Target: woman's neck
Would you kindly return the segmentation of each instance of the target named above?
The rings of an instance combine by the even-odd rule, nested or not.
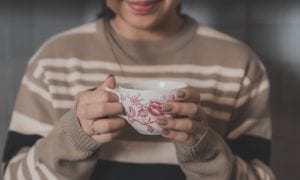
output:
[[[161,40],[169,37],[175,34],[179,31],[183,24],[184,18],[181,16],[177,16],[173,18],[166,22],[162,22],[159,24],[151,28],[140,28],[132,26],[125,22],[120,18],[116,17],[110,20],[110,24],[114,31],[119,35],[127,39],[133,40],[137,40],[154,41]]]

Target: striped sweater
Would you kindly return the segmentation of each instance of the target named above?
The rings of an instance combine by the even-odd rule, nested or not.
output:
[[[199,24],[189,17],[185,17],[185,24],[176,35],[161,41],[132,41],[119,36],[114,32],[105,20],[101,19],[61,33],[49,39],[36,53],[29,62],[19,90],[9,129],[9,133],[3,160],[6,180],[35,179],[57,179],[61,180],[70,179],[104,179],[187,179],[192,180],[259,179],[263,180],[276,179],[268,166],[270,150],[271,130],[271,122],[268,109],[269,85],[265,68],[257,56],[244,44],[224,34],[213,29]],[[115,74],[118,84],[136,80],[157,79],[165,79],[185,81],[199,91],[204,112],[209,121],[209,130],[203,140],[194,147],[190,147],[177,143],[168,141],[160,136],[147,136],[138,134],[129,126],[124,129],[118,139],[106,144],[98,144],[82,131],[75,114],[76,108],[74,104],[79,93],[97,86],[102,83],[108,74]]]

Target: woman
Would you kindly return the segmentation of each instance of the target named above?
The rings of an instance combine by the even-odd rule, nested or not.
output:
[[[60,34],[47,41],[31,59],[23,79],[14,110],[4,159],[7,164],[5,172],[6,179],[139,179],[275,179],[267,165],[271,127],[268,108],[269,87],[266,72],[260,61],[251,50],[242,43],[212,29],[200,25],[191,18],[178,12],[181,0],[106,0],[105,5],[107,14],[97,21]],[[179,90],[176,94],[176,101],[162,105],[165,112],[176,116],[172,119],[163,118],[156,122],[162,129],[161,136],[144,136],[137,133],[128,126],[124,119],[116,116],[124,110],[115,96],[105,91],[105,87],[114,88],[117,81],[121,83],[135,80],[156,79],[158,78],[184,80],[193,87]]]

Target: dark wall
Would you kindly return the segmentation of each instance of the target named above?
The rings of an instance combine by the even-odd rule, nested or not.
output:
[[[300,159],[298,155],[300,151],[300,118],[298,114],[300,107],[300,70],[300,28],[300,1],[295,0],[184,0],[183,11],[189,13],[202,23],[210,25],[245,42],[256,51],[263,61],[267,68],[270,76],[272,90],[271,101],[273,124],[272,166],[279,180],[300,180],[299,166],[300,168]],[[2,154],[7,129],[16,93],[27,61],[45,39],[56,33],[83,23],[92,20],[100,7],[100,0],[28,0],[24,1],[18,0],[0,0],[0,78],[1,82],[0,91],[0,154]]]

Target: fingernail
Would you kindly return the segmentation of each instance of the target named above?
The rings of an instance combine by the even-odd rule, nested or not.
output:
[[[170,131],[169,133],[169,130],[162,130],[162,134],[165,135],[169,135]]]
[[[158,125],[162,125],[162,126],[167,124],[167,121],[163,119],[158,119],[157,122]]]
[[[164,104],[166,105],[163,105],[163,111],[166,112],[171,112],[173,108],[172,105],[168,104]]]
[[[106,78],[106,80],[115,75],[113,74],[109,74]]]
[[[176,95],[177,98],[184,98],[185,96],[185,92],[183,91],[179,91],[181,90],[177,91],[175,95]]]

